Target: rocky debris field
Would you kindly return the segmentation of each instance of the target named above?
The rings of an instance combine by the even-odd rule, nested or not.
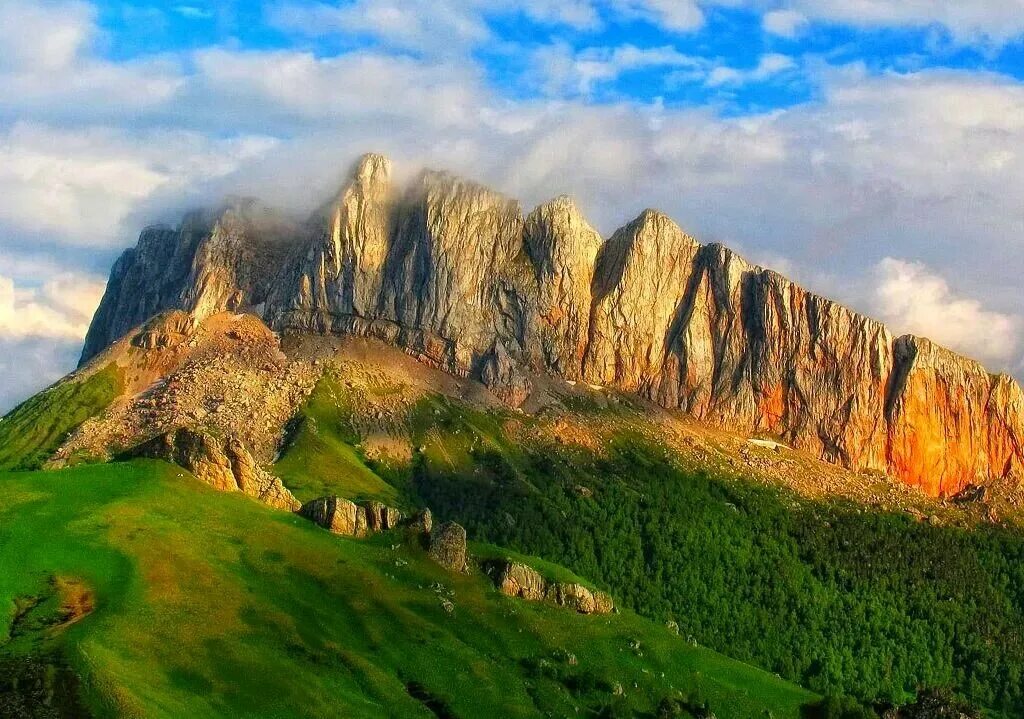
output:
[[[165,365],[166,372],[136,394],[125,396],[102,415],[84,423],[56,452],[52,465],[76,456],[106,459],[152,437],[184,427],[238,439],[261,464],[272,460],[284,426],[313,388],[323,369],[314,362],[289,360],[281,350],[278,338],[252,315],[221,314],[207,319],[171,346],[159,343],[152,347],[122,346],[116,354],[100,358],[129,368]],[[145,327],[137,336],[152,335]]]

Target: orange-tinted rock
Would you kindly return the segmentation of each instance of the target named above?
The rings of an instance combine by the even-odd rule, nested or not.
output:
[[[977,363],[959,356],[923,338],[904,336],[895,343],[895,365],[887,414],[889,437],[887,458],[889,467],[900,478],[932,495],[954,495],[967,485],[1007,475],[1019,465],[1023,440],[1020,386],[1007,379],[990,375]]]

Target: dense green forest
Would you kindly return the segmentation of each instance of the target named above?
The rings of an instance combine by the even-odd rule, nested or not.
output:
[[[1024,716],[1024,640],[1024,539],[1014,532],[993,527],[969,530],[921,523],[906,515],[868,511],[840,501],[816,502],[735,479],[686,469],[664,447],[638,436],[623,435],[600,455],[560,445],[513,447],[487,426],[487,421],[447,406],[423,439],[425,446],[415,457],[407,489],[438,516],[463,522],[471,537],[558,561],[612,591],[619,604],[660,620],[677,622],[683,636],[737,658],[755,663],[821,693],[851,695],[869,701],[906,701],[919,687],[953,687],[971,701],[1010,716]],[[438,442],[452,445],[443,453],[456,461],[436,461]]]

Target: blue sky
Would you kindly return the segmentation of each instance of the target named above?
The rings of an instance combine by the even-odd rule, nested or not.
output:
[[[384,151],[406,177],[425,164],[461,172],[520,199],[525,208],[561,192],[575,196],[594,225],[606,235],[648,206],[660,207],[702,241],[721,241],[902,331],[923,334],[981,360],[992,370],[1024,374],[1024,153],[1024,2],[1020,0],[550,0],[393,0],[120,2],[79,0],[0,0],[0,380],[0,410],[70,370],[111,262],[147,222],[176,220],[182,210],[233,193],[254,194],[287,210],[303,213],[335,192],[353,159],[364,150]]]
[[[782,3],[729,2],[704,6],[700,25],[680,31],[665,25],[656,12],[643,12],[641,1],[629,12],[613,3],[578,3],[583,15],[564,19],[532,13],[514,3],[493,3],[473,15],[491,34],[487,39],[462,47],[483,69],[495,89],[517,99],[546,94],[531,75],[530,54],[553,45],[564,45],[574,53],[631,46],[643,51],[670,49],[708,65],[750,73],[756,71],[762,56],[778,55],[792,59],[794,66],[758,81],[709,84],[701,74],[684,72],[669,62],[623,70],[614,77],[594,84],[587,96],[592,102],[662,102],[668,106],[712,105],[723,115],[762,112],[812,100],[818,88],[812,77],[799,69],[807,64],[862,63],[871,73],[904,72],[934,68],[996,72],[1024,80],[1024,43],[1019,34],[1003,37],[1006,17],[993,11],[991,21],[955,27],[923,12],[917,21],[850,23],[841,17],[810,19]],[[375,3],[222,2],[130,3],[114,1],[94,3],[97,23],[103,34],[97,48],[108,59],[123,61],[160,54],[178,54],[218,45],[253,50],[308,51],[321,58],[358,50],[395,51],[425,60],[438,51],[433,45],[404,37],[397,44],[382,28],[363,25],[346,32],[341,18],[328,27],[314,27],[335,8],[370,6]],[[765,21],[771,7],[776,14],[794,13],[775,26]],[[1024,13],[1024,4],[1010,2],[1004,14]],[[400,9],[403,3],[376,3]],[[426,12],[421,21],[428,26],[431,19]],[[452,3],[457,8],[473,3]]]

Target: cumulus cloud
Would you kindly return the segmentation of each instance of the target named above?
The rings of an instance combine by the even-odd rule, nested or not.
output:
[[[544,23],[559,24],[583,30],[590,30],[599,28],[602,24],[600,14],[594,3],[589,0],[518,0],[518,8],[529,18]],[[509,7],[515,7],[517,3],[509,3]]]
[[[708,63],[703,59],[681,53],[671,46],[643,48],[628,44],[613,48],[601,47],[591,47],[577,52],[566,44],[560,43],[543,47],[534,52],[533,60],[538,76],[543,78],[543,88],[550,95],[578,94],[586,95],[591,93],[595,85],[615,80],[627,72],[652,68],[673,69],[686,68],[692,73],[702,75]]]
[[[82,341],[88,328],[89,321],[101,298],[105,283],[94,278],[70,274],[64,274],[49,280],[40,286],[32,287],[18,287],[12,278],[0,275],[0,339],[23,339],[27,337]]]
[[[612,9],[618,14],[627,18],[643,19],[672,31],[687,32],[701,28],[705,22],[705,14],[696,0],[612,0]]]
[[[173,8],[174,12],[183,17],[192,20],[206,20],[211,19],[214,15],[212,11],[199,7],[188,5],[178,5]]]
[[[479,75],[475,68],[419,62],[415,58],[363,51],[354,52],[335,57],[319,58],[310,53],[293,51],[235,51],[211,48],[195,54],[199,98],[219,99],[220,108],[249,109],[263,126],[277,118],[291,119],[291,127],[309,129],[310,123],[341,122],[399,114],[407,118],[418,106],[424,124],[439,123],[474,124],[481,98]]]
[[[611,12],[626,18],[643,19],[670,31],[689,32],[702,28],[705,24],[708,9],[720,6],[745,8],[762,14],[762,24],[766,32],[784,37],[794,37],[811,21],[871,29],[890,28],[941,28],[958,43],[973,44],[1002,45],[1024,35],[1024,10],[1019,0],[975,0],[960,2],[945,0],[776,0],[772,3],[761,0],[607,0]]]
[[[97,246],[120,246],[127,237],[119,232],[123,220],[141,203],[158,193],[184,193],[192,186],[232,172],[242,160],[261,153],[274,143],[268,138],[246,136],[215,140],[193,132],[155,130],[141,133],[127,133],[108,128],[58,129],[34,123],[19,123],[0,135],[0,222],[11,232],[18,231],[35,235],[56,235],[65,242]]]
[[[938,26],[944,28],[956,40],[967,43],[981,42],[1001,44],[1024,34],[1024,9],[1018,0],[977,0],[960,2],[945,0],[796,0],[790,0],[786,6],[805,15],[808,19],[872,28],[909,26],[914,27]]]
[[[0,275],[0,378],[0,414],[4,413],[21,400],[51,383],[74,368],[90,319],[101,298],[105,283],[97,277],[66,272],[53,276],[42,284],[23,285],[6,275]]]
[[[1019,359],[1022,321],[1020,316],[988,310],[980,301],[959,295],[949,285],[947,281],[924,264],[886,257],[876,266],[875,306],[878,313],[897,332],[921,335],[950,348],[979,359],[998,369],[1010,368]]]
[[[765,13],[762,19],[762,26],[766,33],[790,39],[794,38],[805,28],[808,23],[807,17],[802,13],[792,10],[774,10]]]
[[[351,3],[290,3],[272,6],[268,12],[270,22],[280,28],[315,35],[336,33],[369,35],[384,41],[395,47],[446,54],[462,52],[467,46],[478,43],[490,36],[490,31],[480,13],[477,3],[464,0],[357,0]]]
[[[45,114],[50,118],[60,115],[80,117],[91,112],[99,116],[117,117],[124,120],[125,114],[169,101],[183,81],[177,63],[160,58],[115,63],[100,59],[90,52],[93,40],[98,33],[94,7],[83,2],[50,2],[28,3],[11,0],[0,0],[0,112],[6,110],[22,120],[30,114]]]
[[[26,3],[15,0],[0,0],[0,44],[5,50],[0,56],[0,67],[6,69],[32,67],[47,70],[59,70],[72,63],[93,36],[95,9],[86,2],[50,2]]]
[[[796,67],[795,61],[789,56],[776,53],[769,53],[761,56],[756,66],[750,69],[745,70],[724,66],[715,67],[708,75],[706,80],[707,86],[716,87],[726,85],[740,85],[755,82],[763,82],[779,74]]]
[[[429,53],[435,55],[455,55],[464,53],[468,48],[494,39],[487,18],[520,14],[542,24],[566,26],[581,30],[594,30],[603,25],[596,3],[591,0],[516,0],[512,2],[492,3],[482,0],[357,0],[353,2],[317,3],[302,3],[289,0],[271,5],[267,8],[267,17],[270,23],[280,29],[312,36],[337,35],[353,36],[363,34],[376,38],[390,47]]]

